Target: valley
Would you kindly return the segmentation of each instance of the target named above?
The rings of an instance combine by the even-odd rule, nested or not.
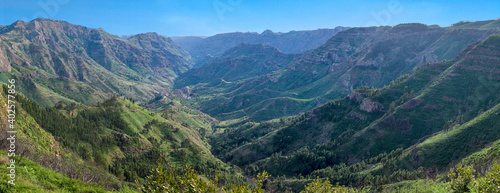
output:
[[[461,187],[484,193],[491,186],[500,186],[499,181],[492,181],[498,173],[500,127],[500,20],[455,23],[448,27],[415,23],[375,27],[340,27],[307,31],[220,34],[208,37],[167,37],[153,32],[120,37],[99,28],[91,28],[51,19],[36,19],[28,22],[20,21],[0,27],[0,80],[3,84],[0,96],[0,106],[6,107],[14,100],[16,111],[16,159],[17,185],[7,185],[8,175],[1,176],[0,192],[301,192],[410,192],[416,188],[421,192],[452,192]],[[1,134],[0,171],[8,173],[8,112],[0,111]],[[11,93],[7,85],[14,78],[17,93]],[[469,182],[460,181],[464,175],[469,175]]]

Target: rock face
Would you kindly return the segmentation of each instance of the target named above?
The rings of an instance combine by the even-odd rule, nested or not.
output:
[[[424,102],[423,100],[419,99],[411,99],[411,100],[407,102],[404,104],[403,104],[402,108],[407,109],[412,109],[418,106]]]
[[[383,105],[377,102],[373,101],[370,99],[364,98],[360,106],[360,110],[370,113],[375,113],[380,112],[383,107]]]
[[[0,72],[10,72],[11,70],[11,65],[6,54],[0,49]],[[2,41],[2,40],[0,37],[0,46]]]
[[[362,102],[364,97],[362,96],[364,95],[358,92],[353,91],[348,97],[350,100],[353,100],[359,103]]]

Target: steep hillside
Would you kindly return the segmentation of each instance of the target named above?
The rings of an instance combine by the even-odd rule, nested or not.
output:
[[[232,82],[224,82],[215,85],[192,88],[192,93],[200,97],[193,100],[194,106],[215,117],[223,119],[230,118],[248,118],[252,120],[262,120],[258,115],[265,114],[267,119],[296,114],[323,104],[331,100],[347,96],[354,89],[360,86],[379,87],[388,84],[403,74],[412,73],[413,69],[419,65],[452,59],[470,44],[483,39],[495,33],[499,30],[460,29],[443,28],[418,24],[403,24],[393,27],[355,28],[341,32],[330,39],[322,46],[301,56],[283,70],[242,81]]]
[[[38,179],[42,185],[25,176],[18,178],[21,180],[19,188],[46,189],[61,190],[71,188],[78,190],[87,183],[89,187],[117,190],[122,188],[126,185],[135,188],[134,181],[142,182],[152,169],[156,168],[158,159],[179,167],[188,165],[203,174],[205,178],[213,179],[217,177],[221,183],[243,184],[245,180],[243,176],[213,156],[210,151],[210,147],[201,133],[211,131],[210,126],[205,117],[191,113],[186,109],[178,105],[160,114],[150,112],[134,104],[133,99],[128,100],[122,97],[114,97],[95,106],[88,106],[71,104],[57,103],[56,107],[41,107],[21,95],[16,95],[17,112],[15,128],[18,132],[18,137],[16,153],[39,164],[28,161],[19,163],[34,169],[30,175],[42,177]],[[7,120],[4,110],[0,115],[2,119],[2,136],[6,138]],[[53,185],[57,180],[68,181],[66,185]],[[6,97],[3,93],[0,101],[5,107]],[[2,149],[7,149],[7,140],[2,140]],[[22,190],[11,186],[17,191]],[[8,89],[4,85],[4,92]],[[15,157],[20,161],[22,157]],[[2,184],[2,188],[9,187]],[[74,187],[68,186],[72,183]]]
[[[208,55],[215,56],[220,56],[227,50],[236,46],[242,43],[251,44],[265,44],[275,47],[285,53],[301,53],[315,48],[325,43],[326,41],[337,33],[350,28],[340,27],[333,29],[321,29],[309,31],[293,31],[286,33],[275,33],[269,30],[267,30],[260,34],[256,33],[245,33],[237,32],[233,33],[219,34],[205,38],[193,37],[189,36],[185,37],[178,37],[173,39],[178,45],[189,52],[193,57],[197,64],[195,67],[200,67],[203,62],[202,60]]]
[[[3,176],[0,185],[0,191],[5,192],[20,192],[33,191],[37,192],[54,190],[65,191],[73,191],[82,190],[102,192],[106,189],[114,189],[121,186],[129,186],[118,178],[104,170],[94,162],[88,160],[84,160],[60,142],[60,138],[56,137],[50,132],[46,131],[25,109],[32,105],[28,103],[22,105],[18,102],[29,100],[17,94],[16,100],[10,99],[14,101],[16,105],[16,112],[14,129],[10,129],[9,122],[7,122],[7,111],[1,110],[0,117],[2,121],[0,127],[2,140],[0,140],[0,164],[7,166],[10,158],[15,159],[16,175],[16,186],[8,185],[9,176]],[[16,156],[8,157],[5,151],[10,150],[11,145],[9,140],[3,140],[10,137],[8,130],[18,131],[15,134],[15,152]],[[5,87],[0,94],[0,105],[6,107],[8,102]],[[6,173],[11,172],[5,167],[1,168]]]
[[[231,82],[249,78],[251,78],[266,74],[279,70],[287,66],[296,56],[292,54],[285,54],[273,47],[262,44],[245,44],[243,43],[227,51],[221,56],[214,59],[209,63],[199,68],[192,69],[181,75],[175,80],[175,86],[179,88],[190,85],[195,85],[199,83],[211,83],[225,81]]]
[[[498,104],[500,104],[500,51],[500,35],[492,35],[485,40],[471,45],[454,59],[450,61],[424,65],[419,67],[414,74],[400,77],[389,85],[379,89],[358,88],[346,98],[330,102],[291,120],[285,120],[271,127],[276,129],[269,130],[243,126],[234,130],[258,134],[235,146],[234,143],[214,143],[216,149],[224,149],[220,155],[223,159],[244,167],[255,165],[265,169],[275,175],[287,175],[312,174],[339,180],[343,183],[350,183],[352,179],[331,172],[345,172],[339,164],[344,163],[352,164],[353,170],[361,172],[356,176],[364,179],[367,174],[380,175],[390,175],[396,172],[404,172],[397,175],[410,175],[401,179],[415,179],[419,176],[429,174],[417,168],[422,167],[432,170],[444,171],[467,156],[488,146],[499,139],[498,131]],[[231,132],[222,135],[218,138],[226,136],[231,140],[235,136],[230,136]],[[332,169],[320,170],[332,165]],[[385,159],[382,165],[376,164]],[[388,155],[383,152],[393,152]]]
[[[500,104],[487,111],[479,113],[477,117],[470,121],[462,124],[454,123],[444,130],[438,133],[409,149],[407,156],[402,158],[403,163],[410,168],[420,165],[427,167],[445,168],[452,166],[469,155],[475,152],[482,151],[465,159],[465,164],[483,165],[484,166],[495,161],[500,158],[497,151],[498,145],[498,141],[500,138],[500,121],[499,117],[500,109]],[[450,156],[440,156],[445,153]]]
[[[30,98],[35,100],[41,104],[52,105],[61,100],[72,102],[81,102],[87,104],[94,104],[110,97],[115,94],[122,94],[126,96],[133,96],[141,101],[152,99],[156,94],[170,86],[175,77],[193,66],[189,54],[177,46],[168,38],[152,33],[137,35],[124,40],[101,29],[94,29],[76,25],[61,21],[46,19],[37,19],[30,22],[18,21],[10,25],[0,28],[0,64],[2,71],[11,73],[2,73],[2,80],[13,77],[17,79],[23,92]]]

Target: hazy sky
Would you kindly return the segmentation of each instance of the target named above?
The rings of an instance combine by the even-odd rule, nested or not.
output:
[[[333,28],[337,26],[347,26],[351,27],[381,25],[393,25],[414,22],[444,26],[448,26],[459,21],[467,20],[472,21],[496,19],[500,17],[500,0],[438,0],[432,1],[410,0],[265,0],[145,0],[141,1],[121,0],[10,0],[0,0],[0,25],[8,25],[18,20],[29,21],[37,17],[43,17],[67,21],[71,23],[96,28],[102,28],[111,33],[119,35],[126,35],[149,32],[156,32],[160,34],[170,36],[201,35],[205,36],[220,33],[239,31],[244,32],[261,32],[267,29],[277,32],[287,32],[291,30],[311,30],[321,28]]]

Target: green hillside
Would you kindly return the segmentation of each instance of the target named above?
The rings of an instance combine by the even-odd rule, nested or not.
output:
[[[402,158],[406,162],[414,165],[418,164],[428,167],[434,167],[443,168],[455,164],[459,160],[463,159],[473,153],[479,152],[465,159],[464,163],[468,164],[481,165],[487,162],[492,163],[498,159],[498,154],[494,152],[498,143],[493,143],[500,139],[499,131],[500,121],[498,114],[500,111],[500,104],[493,108],[479,115],[472,120],[461,125],[454,125],[450,128],[438,133],[412,148],[407,158]],[[446,152],[450,156],[438,156]],[[411,159],[417,157],[417,160]],[[486,154],[486,152],[491,152]]]
[[[54,107],[41,107],[21,95],[16,95],[17,108],[16,125],[19,146],[16,152],[26,158],[16,157],[20,162],[16,167],[31,168],[31,173],[20,172],[22,176],[19,180],[22,186],[10,187],[2,180],[2,188],[15,191],[29,190],[27,189],[65,192],[84,191],[83,187],[100,192],[112,190],[127,191],[122,187],[128,187],[132,190],[136,189],[135,181],[141,183],[150,173],[152,169],[157,167],[157,160],[162,160],[178,167],[191,166],[207,178],[218,178],[221,183],[244,184],[244,177],[231,167],[212,156],[208,144],[200,134],[200,130],[211,131],[210,124],[203,124],[207,121],[199,118],[200,114],[194,115],[180,105],[170,109],[169,113],[157,114],[147,110],[122,97],[114,97],[95,106],[89,106],[59,103]],[[2,133],[6,133],[7,122],[2,122]],[[2,92],[1,101],[5,107],[6,95]],[[191,115],[191,121],[178,121]],[[7,141],[2,141],[2,147],[8,147]],[[7,120],[6,115],[2,112],[2,120]],[[2,164],[5,164],[5,158],[2,153]]]

